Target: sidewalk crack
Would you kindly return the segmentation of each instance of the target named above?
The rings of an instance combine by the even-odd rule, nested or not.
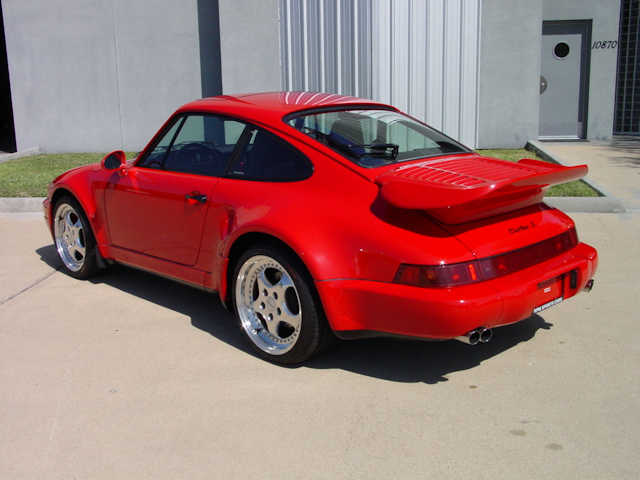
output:
[[[54,274],[59,271],[60,267],[59,267],[44,276],[36,280],[22,289],[15,293],[1,300],[0,301],[0,306],[8,302],[29,290],[38,285],[46,280]]]

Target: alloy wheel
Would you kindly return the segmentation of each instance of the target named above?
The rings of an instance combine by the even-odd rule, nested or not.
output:
[[[80,216],[73,206],[63,202],[56,211],[54,222],[54,232],[56,247],[59,255],[65,266],[70,270],[74,272],[81,270],[85,262],[86,254],[86,238],[83,225]]]
[[[302,323],[302,312],[300,299],[295,285],[291,277],[283,266],[273,258],[265,255],[256,255],[246,260],[239,270],[235,284],[235,298],[236,306],[242,327],[254,344],[263,351],[272,355],[281,355],[291,350],[298,340]]]

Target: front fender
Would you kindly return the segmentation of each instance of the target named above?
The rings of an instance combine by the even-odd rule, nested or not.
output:
[[[104,249],[108,243],[108,235],[106,229],[106,222],[97,200],[100,192],[103,192],[105,183],[104,172],[98,165],[90,165],[70,171],[54,180],[49,193],[49,222],[51,227],[53,216],[53,209],[58,198],[65,194],[71,195],[81,206],[91,226],[94,236],[102,254]]]

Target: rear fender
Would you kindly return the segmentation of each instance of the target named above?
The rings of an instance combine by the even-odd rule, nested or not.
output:
[[[293,252],[302,263],[314,282],[322,272],[322,268],[318,261],[318,257],[323,255],[312,254],[304,249],[302,245],[294,239],[289,237],[286,233],[262,226],[251,225],[245,228],[234,231],[223,240],[224,246],[221,252],[223,256],[219,261],[217,277],[217,289],[222,300],[227,299],[228,291],[231,282],[228,281],[231,265],[230,258],[233,248],[248,239],[247,246],[251,244],[251,237],[255,237],[256,241],[263,239],[267,241],[271,240],[281,244]]]

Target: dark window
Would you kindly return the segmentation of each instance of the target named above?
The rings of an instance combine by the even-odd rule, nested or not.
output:
[[[272,181],[291,181],[302,180],[312,175],[313,167],[309,160],[293,147],[269,132],[255,127],[249,127],[245,132],[241,141],[245,145],[229,172],[230,176],[253,180]]]
[[[556,44],[554,48],[554,54],[556,57],[561,59],[566,57],[569,53],[570,52],[570,48],[568,44],[564,42],[559,42],[561,43]]]
[[[618,48],[617,74],[615,112],[615,119],[613,129],[614,135],[629,135],[640,136],[640,0],[622,0],[621,5],[621,12],[619,26],[619,37],[618,42],[610,42],[615,44]]]
[[[225,172],[228,164],[237,142],[244,129],[245,124],[234,120],[210,115],[201,115],[197,114],[187,116],[181,126],[164,161],[165,170],[212,176],[222,176]]]

